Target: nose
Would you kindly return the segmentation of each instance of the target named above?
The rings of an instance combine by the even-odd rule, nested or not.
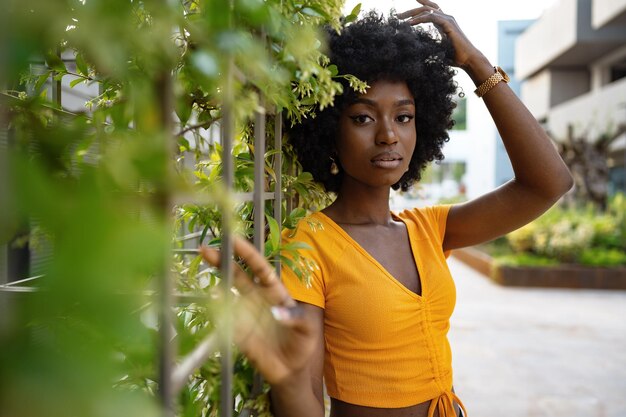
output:
[[[377,132],[376,140],[376,144],[383,145],[390,145],[394,144],[398,142],[398,137],[393,125],[392,121],[384,117],[381,123]]]

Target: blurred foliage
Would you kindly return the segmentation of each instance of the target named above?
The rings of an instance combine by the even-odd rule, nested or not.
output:
[[[554,266],[559,265],[559,261],[553,259],[540,256],[529,253],[520,253],[512,254],[510,253],[505,255],[501,255],[495,258],[494,263],[495,265],[518,266],[528,266],[541,267]]]
[[[190,351],[220,323],[219,277],[201,264],[199,257],[179,253],[172,258],[172,247],[185,248],[178,234],[200,231],[200,243],[220,245],[224,211],[233,211],[237,232],[252,236],[254,208],[250,203],[235,202],[221,182],[222,158],[219,134],[228,77],[232,75],[232,98],[235,127],[235,191],[250,192],[253,186],[253,160],[255,152],[265,152],[266,189],[272,191],[280,174],[286,197],[296,204],[282,203],[283,227],[293,228],[309,208],[327,205],[329,197],[301,170],[287,141],[282,149],[255,150],[252,137],[254,112],[264,107],[269,115],[280,111],[292,122],[314,115],[316,109],[328,106],[342,89],[339,78],[347,79],[352,87],[363,92],[365,84],[329,64],[320,33],[322,24],[340,30],[341,0],[142,0],[5,0],[0,18],[0,129],[9,134],[0,150],[3,159],[0,187],[0,242],[5,244],[26,228],[32,231],[20,240],[21,244],[47,247],[53,254],[34,293],[0,293],[0,416],[151,416],[163,414],[156,400],[158,319],[154,293],[162,276],[172,274],[177,292],[195,297],[195,301],[177,303],[175,326],[179,359]],[[178,397],[177,416],[218,416],[219,356],[217,352],[192,376]],[[252,393],[253,370],[247,360],[237,355],[234,376],[235,416],[247,407],[260,416],[268,415],[267,387]],[[279,226],[267,205],[267,257],[281,260],[304,278],[314,265],[297,254],[301,246],[280,247]],[[51,93],[58,82],[81,93],[95,91],[80,110],[63,108]],[[282,172],[274,172],[274,161],[278,152],[283,154]],[[267,117],[268,143],[272,144],[273,118]],[[358,7],[344,21],[355,20]]]
[[[591,204],[583,208],[566,208],[555,206],[538,219],[507,235],[506,240],[512,253],[506,254],[499,258],[499,262],[511,264],[526,264],[545,265],[547,261],[562,263],[576,263],[593,266],[613,266],[626,265],[626,195],[617,193],[609,201],[606,211],[601,211]]]

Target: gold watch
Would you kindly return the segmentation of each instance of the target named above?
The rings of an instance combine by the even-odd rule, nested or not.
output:
[[[510,78],[502,68],[498,66],[494,67],[495,73],[486,80],[475,90],[475,94],[479,97],[482,97],[495,86],[500,82],[503,81],[507,84],[510,80]]]

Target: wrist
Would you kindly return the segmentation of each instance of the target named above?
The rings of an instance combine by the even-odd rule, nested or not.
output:
[[[470,77],[476,86],[478,86],[486,80],[493,74],[494,70],[493,71],[494,66],[490,62],[481,52],[476,54],[469,57],[466,61],[462,68]]]
[[[279,381],[271,383],[272,389],[273,390],[282,394],[290,394],[294,392],[301,392],[303,386],[306,386],[306,384],[310,384],[310,377],[306,371],[304,369],[293,372]]]
[[[271,384],[270,399],[272,412],[277,417],[297,416],[298,417],[324,417],[324,406],[323,397],[321,393],[321,386],[319,396],[316,395],[311,384],[311,379],[308,372],[298,372]]]

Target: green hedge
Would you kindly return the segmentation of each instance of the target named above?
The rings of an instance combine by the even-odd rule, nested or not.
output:
[[[593,266],[615,266],[626,265],[626,198],[624,194],[617,194],[610,199],[606,212],[600,212],[591,206],[567,208],[556,206],[539,218],[527,225],[507,235],[505,241],[509,253],[500,256],[499,262],[507,264],[544,265],[551,262],[558,263],[570,263]]]

